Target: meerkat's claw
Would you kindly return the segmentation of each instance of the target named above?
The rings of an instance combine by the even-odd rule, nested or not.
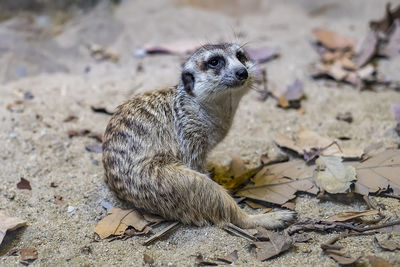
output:
[[[286,222],[288,222],[292,221],[297,217],[297,213],[292,211],[282,210],[284,211],[277,211],[259,215],[252,215],[251,217],[253,221],[254,219],[254,224],[257,226],[261,226],[269,229],[273,229],[280,228],[284,227]]]

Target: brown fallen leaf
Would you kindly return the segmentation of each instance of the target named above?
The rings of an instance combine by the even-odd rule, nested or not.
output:
[[[393,24],[394,29],[392,31],[391,35],[390,35],[388,43],[384,49],[383,53],[385,56],[392,57],[399,57],[400,55],[400,18],[398,19],[396,19]]]
[[[331,252],[332,253],[327,252],[329,253],[325,253],[334,260],[341,265],[349,265],[353,264],[360,259],[360,257],[356,258],[352,258],[349,256],[343,255],[345,256],[335,254]]]
[[[317,41],[321,43],[328,48],[334,50],[338,49],[340,50],[351,49],[355,46],[356,42],[356,40],[350,37],[348,37],[332,31],[319,28],[313,30],[313,33],[317,40]]]
[[[291,238],[281,233],[272,232],[272,231],[265,230],[267,233],[268,237],[270,241],[266,242],[253,242],[253,244],[256,248],[255,253],[256,251],[256,258],[261,261],[264,261],[273,257],[279,254],[288,250],[292,247],[293,242]]]
[[[296,197],[295,193],[298,191],[307,192],[313,194],[317,194],[319,190],[312,181],[314,167],[306,165],[302,160],[295,160],[288,162],[280,163],[266,166],[255,175],[251,180],[254,184],[249,184],[242,189],[237,191],[236,195],[281,205]]]
[[[58,186],[55,182],[51,182],[50,185],[50,187],[55,188],[59,187]]]
[[[22,190],[26,189],[27,190],[32,190],[30,183],[28,180],[22,177],[20,178],[20,182],[17,183],[17,188]]]
[[[381,190],[387,191],[390,188],[395,196],[400,196],[400,176],[398,175],[400,172],[400,149],[388,149],[380,153],[369,158],[362,162],[350,162],[347,164],[355,167],[357,174],[357,180],[355,183],[355,192],[363,195],[367,195],[370,193],[375,193]]]
[[[327,221],[338,222],[341,222],[346,221],[365,216],[377,215],[380,212],[377,210],[369,210],[365,211],[359,211],[343,212],[339,214],[332,216],[331,216],[325,220]]]
[[[258,203],[256,203],[252,201],[248,200],[243,201],[250,207],[254,209],[264,209],[265,207],[265,206]]]
[[[94,153],[102,153],[102,146],[97,144],[93,144],[95,145],[86,145],[85,147],[86,151]]]
[[[142,215],[135,210],[124,210],[117,208],[113,208],[107,212],[108,215],[100,220],[94,229],[94,232],[102,239],[106,238],[112,235],[122,235],[129,226],[134,227],[137,231],[141,231],[150,223],[144,219]]]
[[[386,7],[386,11],[385,16],[381,20],[373,21],[370,22],[370,28],[374,30],[384,32],[382,33],[387,33],[392,25],[394,20],[400,18],[400,5],[399,5],[392,10],[391,8],[391,4],[387,2]]]
[[[397,104],[393,104],[391,107],[392,112],[393,112],[395,119],[399,124],[400,122],[400,103],[396,103]]]
[[[391,264],[385,260],[379,257],[375,256],[367,256],[368,259],[371,266],[372,267],[393,267],[395,266]]]
[[[344,193],[350,190],[350,186],[355,179],[356,181],[356,172],[355,168],[351,166],[347,166],[342,163],[342,159],[340,157],[332,156],[320,156],[316,161],[317,166],[317,170],[314,175],[314,179],[317,185],[323,190],[332,194],[340,193]]]
[[[385,250],[392,251],[399,250],[400,248],[400,244],[396,242],[392,239],[389,238],[385,240],[379,241],[375,236],[375,243],[377,243],[381,248]]]
[[[378,35],[376,31],[369,31],[363,42],[359,52],[358,53],[356,57],[355,62],[356,66],[359,68],[363,66],[369,62],[375,55],[377,51],[378,41]]]
[[[289,201],[282,205],[281,206],[294,211],[296,207],[296,202],[292,200],[290,201]]]
[[[21,261],[25,262],[28,261],[33,261],[37,259],[38,257],[38,253],[36,249],[34,248],[30,249],[20,249]]]
[[[363,149],[353,148],[347,147],[338,140],[336,141],[337,145],[332,145],[335,140],[327,138],[321,136],[315,132],[302,128],[298,132],[296,139],[292,139],[280,134],[279,134],[273,139],[277,145],[294,151],[300,155],[311,154],[316,151],[320,150],[320,155],[333,155],[348,159],[360,159],[363,154]]]
[[[230,264],[234,263],[238,258],[238,252],[239,251],[235,250],[234,251],[227,255],[226,256],[217,258],[217,260],[223,261],[224,262]]]
[[[0,210],[0,246],[7,232],[8,231],[12,231],[24,226],[26,226],[26,221],[16,217],[9,217],[5,212]]]
[[[252,61],[259,64],[262,63],[266,62],[279,56],[279,49],[275,47],[276,48],[268,47],[260,47],[258,48],[247,48],[245,49],[247,53]]]

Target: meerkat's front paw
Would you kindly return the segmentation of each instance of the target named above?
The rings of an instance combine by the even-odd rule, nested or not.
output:
[[[296,218],[297,214],[298,213],[291,211],[283,210],[281,211],[277,211],[259,215],[252,215],[251,217],[254,222],[255,225],[264,227],[269,229],[273,229],[280,228],[284,227],[286,222],[288,222],[292,221]]]

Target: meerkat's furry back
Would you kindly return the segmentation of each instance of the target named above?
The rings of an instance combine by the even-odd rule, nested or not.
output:
[[[205,174],[205,164],[207,153],[225,137],[230,127],[240,99],[250,89],[254,75],[254,65],[247,57],[242,48],[235,44],[205,45],[195,52],[184,66],[179,85],[176,87],[139,95],[119,107],[111,119],[105,133],[103,147],[103,163],[105,170],[105,178],[109,186],[120,198],[130,202],[137,208],[162,216],[167,219],[178,220],[187,224],[204,225],[210,223],[220,225],[232,223],[245,228],[259,225],[271,228],[280,227],[295,215],[291,212],[278,212],[250,217],[240,209],[224,188],[213,181]]]

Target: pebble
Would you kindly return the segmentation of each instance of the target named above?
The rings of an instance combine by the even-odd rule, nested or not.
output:
[[[76,208],[72,206],[68,206],[67,211],[68,213],[72,213],[75,209]]]

